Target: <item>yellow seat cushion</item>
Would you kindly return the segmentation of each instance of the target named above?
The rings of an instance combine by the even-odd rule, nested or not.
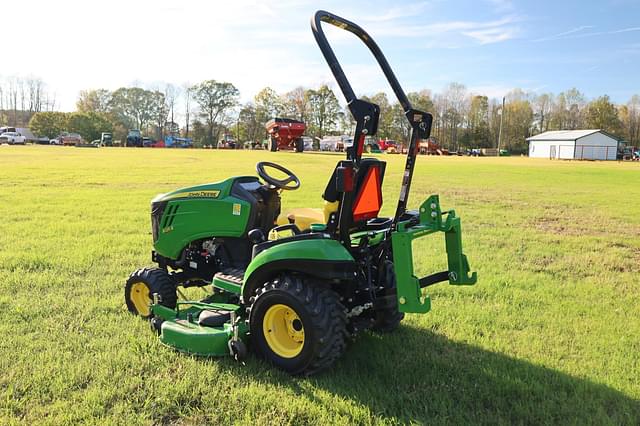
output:
[[[324,209],[304,208],[299,208],[291,209],[280,214],[277,219],[277,225],[282,225],[290,223],[292,220],[301,231],[309,229],[312,224],[327,224],[330,214],[336,211],[338,207],[338,202],[331,203],[325,202]]]

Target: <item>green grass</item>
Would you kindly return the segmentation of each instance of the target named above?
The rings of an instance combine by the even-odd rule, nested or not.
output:
[[[149,201],[154,195],[182,186],[221,179],[232,175],[253,174],[256,160],[278,161],[298,174],[304,184],[300,190],[283,194],[283,206],[321,206],[320,194],[338,156],[287,153],[136,149],[88,149],[0,145],[0,423],[223,424],[368,424],[372,423],[499,424],[640,424],[640,165],[627,163],[560,162],[519,158],[418,158],[410,202],[414,208],[431,193],[440,193],[442,208],[454,208],[462,218],[465,250],[480,279],[475,287],[431,286],[432,312],[426,315],[409,315],[397,332],[383,336],[365,333],[356,339],[333,369],[313,378],[292,378],[251,357],[244,366],[227,359],[201,359],[180,354],[161,346],[144,322],[126,313],[122,287],[130,271],[150,263]],[[394,210],[402,169],[402,157],[389,155],[384,189],[386,214]],[[424,269],[442,260],[439,238],[423,246],[418,267]]]

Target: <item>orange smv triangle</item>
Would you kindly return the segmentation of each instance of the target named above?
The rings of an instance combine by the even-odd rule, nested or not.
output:
[[[354,205],[353,214],[354,221],[358,221],[370,219],[376,217],[382,205],[382,198],[380,184],[379,167],[374,166],[369,168],[362,188],[358,195]]]

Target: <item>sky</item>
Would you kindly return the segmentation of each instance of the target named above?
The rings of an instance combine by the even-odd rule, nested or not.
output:
[[[312,88],[327,83],[337,90],[332,76],[314,40],[308,21],[319,7],[360,24],[379,44],[406,92],[428,89],[438,93],[451,82],[463,83],[470,92],[499,98],[515,87],[534,93],[557,93],[575,86],[590,98],[606,94],[621,104],[640,91],[640,0],[550,1],[471,0],[467,1],[316,1],[294,0],[277,1],[113,0],[108,1],[20,0],[3,6],[2,43],[5,53],[0,61],[0,77],[40,77],[55,94],[60,109],[73,111],[79,90],[137,85],[151,89],[161,89],[169,82],[179,86],[210,79],[232,82],[241,92],[241,100],[247,102],[266,85],[282,93],[299,86]],[[391,93],[375,63],[362,43],[349,33],[327,26],[326,32],[357,94]]]

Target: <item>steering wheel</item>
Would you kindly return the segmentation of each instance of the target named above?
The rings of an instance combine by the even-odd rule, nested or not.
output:
[[[277,189],[288,190],[297,190],[300,186],[300,181],[298,177],[286,168],[276,163],[260,161],[256,165],[256,170],[258,174],[263,180]],[[277,179],[271,176],[266,172],[265,167],[273,168],[289,176],[284,179]],[[293,182],[293,185],[287,185],[292,182]]]

